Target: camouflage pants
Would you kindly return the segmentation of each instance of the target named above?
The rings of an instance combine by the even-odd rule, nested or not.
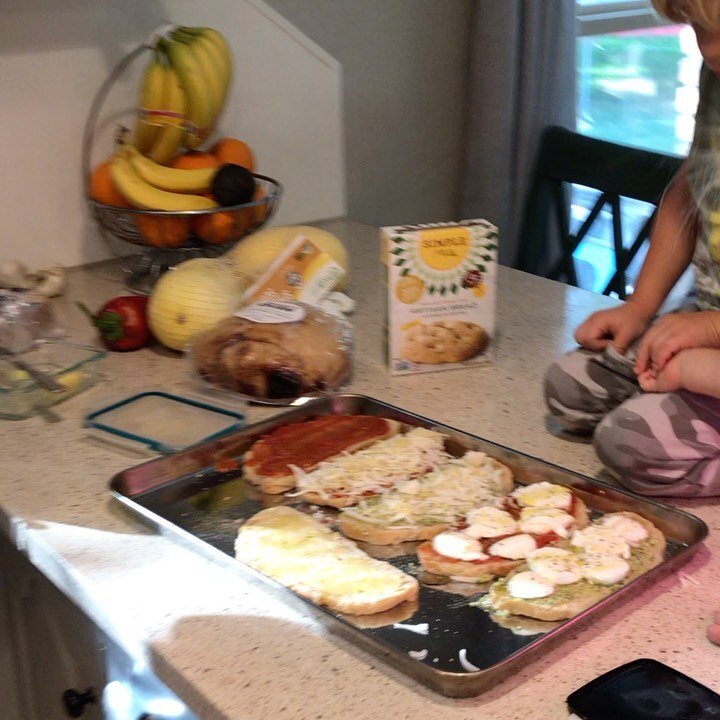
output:
[[[593,443],[600,459],[620,482],[633,491],[647,495],[694,497],[720,495],[720,399],[683,391],[672,393],[643,393],[633,378],[632,368],[634,356],[632,348],[626,358],[611,352],[600,353],[579,349],[564,355],[549,368],[545,380],[545,397],[549,410],[568,432],[593,434]]]

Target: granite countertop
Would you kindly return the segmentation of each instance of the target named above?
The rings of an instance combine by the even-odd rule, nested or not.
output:
[[[708,542],[685,567],[604,615],[601,622],[574,635],[507,681],[476,699],[451,700],[433,693],[326,630],[314,617],[145,528],[108,496],[108,478],[139,460],[87,437],[80,425],[84,413],[110,395],[122,395],[143,386],[182,392],[187,389],[187,368],[182,358],[156,347],[129,354],[110,354],[104,365],[105,382],[58,407],[63,421],[51,425],[41,418],[0,424],[4,468],[0,478],[0,525],[34,563],[111,635],[140,658],[203,719],[249,720],[282,717],[312,720],[369,720],[377,718],[416,718],[433,714],[451,720],[468,718],[566,720],[566,695],[605,670],[639,657],[657,657],[720,691],[717,671],[720,650],[705,641],[704,630],[714,604],[720,606],[720,565],[710,557],[720,551],[720,501],[685,501],[676,503],[703,518],[712,530]],[[541,394],[543,371],[552,359],[572,345],[572,329],[590,312],[613,301],[580,290],[503,268],[499,274],[499,338],[496,362],[490,366],[391,379],[382,358],[382,286],[377,230],[359,223],[338,220],[321,223],[348,243],[352,259],[351,295],[359,302],[354,321],[357,345],[354,378],[349,388],[591,476],[601,469],[590,445],[560,439],[548,431]],[[121,273],[114,265],[72,270],[69,297],[58,302],[58,312],[75,341],[93,341],[93,332],[71,301],[82,300],[92,307],[123,291]],[[250,421],[268,416],[270,409],[248,408]]]

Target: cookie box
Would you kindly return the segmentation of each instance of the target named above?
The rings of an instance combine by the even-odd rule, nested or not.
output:
[[[387,273],[387,353],[391,374],[398,375],[464,367],[485,363],[491,359],[495,331],[496,281],[498,230],[486,220],[467,220],[462,222],[384,227],[381,231],[383,258]]]

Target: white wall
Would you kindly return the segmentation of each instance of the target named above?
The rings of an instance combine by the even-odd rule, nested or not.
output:
[[[341,111],[341,70],[339,64],[259,0],[46,0],[3,0],[0,6],[0,137],[4,138],[0,164],[0,259],[19,258],[35,268],[57,262],[67,265],[93,261],[108,253],[88,214],[82,195],[81,146],[83,126],[94,94],[113,66],[163,21],[216,27],[228,37],[236,57],[235,86],[219,132],[244,139],[256,150],[259,171],[281,180],[286,190],[276,222],[292,222],[341,215],[346,211]],[[143,63],[137,63],[131,76],[113,92],[104,119],[133,104]],[[109,154],[111,125],[105,124],[96,148],[96,159]]]
[[[457,219],[464,150],[464,128],[473,0],[266,0],[280,13],[342,63],[349,216],[376,225],[428,222]]]

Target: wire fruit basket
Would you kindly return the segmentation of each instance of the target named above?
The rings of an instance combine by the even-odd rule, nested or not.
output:
[[[147,210],[103,204],[91,197],[92,151],[95,144],[99,116],[110,91],[133,62],[139,57],[153,48],[143,43],[123,58],[113,70],[100,88],[94,99],[86,122],[83,141],[83,174],[86,201],[99,229],[113,256],[127,275],[126,281],[129,288],[138,293],[149,293],[159,276],[169,268],[185,260],[195,257],[216,257],[225,253],[245,236],[267,224],[276,212],[282,195],[282,185],[267,175],[252,173],[255,183],[254,199],[247,203],[204,210],[186,210],[174,212],[155,210]],[[127,129],[119,126],[117,136],[127,136]],[[134,253],[129,246],[138,248]]]

